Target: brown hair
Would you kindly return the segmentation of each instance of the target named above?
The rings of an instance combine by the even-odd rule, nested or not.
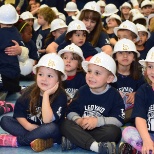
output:
[[[154,32],[154,17],[152,18],[151,18],[149,22],[149,25],[150,29],[149,27],[150,32]]]
[[[116,19],[115,20],[118,26],[121,24],[121,21],[115,18],[112,19]],[[108,30],[108,26],[106,25],[105,29],[106,27],[106,30]]]
[[[43,16],[44,20],[48,22],[50,24],[53,20],[57,18],[56,15],[53,10],[49,7],[44,7],[40,9],[38,13],[39,15]]]
[[[130,75],[134,80],[138,80],[140,78],[141,74],[141,70],[139,66],[139,62],[138,64],[139,58],[137,57],[137,53],[133,52],[132,52],[134,56],[134,61],[131,63],[130,68]],[[115,60],[117,68],[118,68],[118,61],[116,59],[116,53],[113,54],[113,59]]]
[[[147,24],[146,19],[144,19],[140,18],[142,19],[137,19],[133,21],[135,25],[136,24],[138,23],[141,24],[146,27]]]
[[[36,106],[39,106],[40,98],[40,89],[37,84],[36,82],[38,70],[40,68],[37,68],[36,71],[35,82],[32,86],[27,89],[30,93],[30,103],[29,110],[32,115],[36,115],[37,114],[36,111]],[[55,93],[51,95],[50,96],[49,98],[51,105],[54,100],[55,100],[59,93],[62,88],[63,90],[62,86],[62,82],[61,78],[62,74],[60,71],[54,70],[57,72],[58,78],[59,86]]]
[[[96,21],[96,23],[95,27],[91,33],[89,34],[88,41],[94,46],[96,46],[99,39],[99,37],[102,31],[106,32],[104,28],[103,30],[102,20],[101,22],[101,16],[98,12],[90,10],[83,10],[80,15],[79,20],[83,21],[85,19],[90,19]]]

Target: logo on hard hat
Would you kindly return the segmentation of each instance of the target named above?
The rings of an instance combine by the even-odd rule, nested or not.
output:
[[[153,60],[154,60],[154,53],[152,53],[150,59]]]
[[[73,47],[69,47],[70,52],[71,51],[74,51],[74,48]]]
[[[123,50],[128,50],[130,48],[125,44],[123,44]]]
[[[55,65],[54,61],[50,60],[49,59],[48,66],[54,67]]]
[[[94,61],[94,63],[99,64],[101,63],[101,59],[97,57],[96,58]]]
[[[79,25],[77,25],[77,29],[80,30],[81,28],[81,26]]]

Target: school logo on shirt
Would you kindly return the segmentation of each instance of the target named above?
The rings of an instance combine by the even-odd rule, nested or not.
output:
[[[62,107],[59,107],[57,111],[58,112],[56,112],[59,117],[61,116]]]
[[[149,130],[150,131],[154,131],[154,105],[151,105],[149,108],[147,115],[148,120],[147,118],[148,131]]]
[[[84,117],[101,117],[102,116],[104,111],[105,111],[105,108],[101,107],[102,106],[92,105],[87,105],[86,107],[85,105],[85,110],[83,116]]]
[[[42,48],[42,40],[43,36],[39,34],[36,41],[36,45],[38,50]]]

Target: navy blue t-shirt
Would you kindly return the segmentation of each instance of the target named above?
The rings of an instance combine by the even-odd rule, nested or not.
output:
[[[11,41],[14,40],[21,46],[24,46],[24,44],[23,42],[20,34],[16,28],[17,27],[12,27],[10,28],[0,28],[0,37],[1,35],[0,40],[0,74],[1,74],[9,78],[13,78],[21,76],[20,75],[20,71],[18,57],[16,56],[10,56],[6,54],[4,50],[6,49],[4,48],[10,47],[16,45]]]
[[[27,119],[27,121],[33,124],[41,125],[43,123],[41,114],[42,108],[42,96],[40,96],[40,99],[38,103],[39,104],[36,108],[37,115],[32,115],[29,110],[30,101],[29,97],[25,94],[22,95],[22,96],[18,98],[15,105],[13,117],[16,118],[23,118]],[[51,103],[51,106],[55,119],[53,122],[58,123],[63,119],[64,119],[65,114],[67,105],[67,97],[65,92],[61,90],[59,94],[55,100]]]
[[[139,56],[140,60],[146,59],[147,54],[150,49],[145,48],[142,50],[138,50],[139,54],[140,52],[140,58]]]
[[[36,45],[33,40],[28,41],[30,42],[25,43],[25,45],[29,50],[29,58],[36,60],[38,60],[39,57],[38,54],[37,50],[38,52]]]
[[[135,97],[134,110],[133,108],[132,117],[133,119],[137,117],[138,117],[142,118],[146,120],[147,124],[148,131],[154,133],[154,115],[153,117],[154,109],[154,91],[152,87],[151,85],[150,87],[150,85],[146,83],[147,84],[142,85],[137,91]]]
[[[66,25],[70,25],[68,24],[73,21],[73,20],[72,16],[67,16],[66,19]]]
[[[87,84],[79,89],[74,98],[75,98],[70,105],[69,105],[67,114],[71,112],[74,112],[78,114],[79,116],[84,117],[88,116],[89,117],[93,116],[96,117],[113,117],[117,118],[122,124],[124,121],[124,107],[125,109],[124,105],[123,100],[118,92],[115,88],[111,87],[103,94],[101,94],[97,95],[91,92]]]
[[[146,41],[145,45],[145,49],[146,47],[148,51],[149,50],[154,46],[154,32],[151,32],[151,34],[150,38]]]
[[[45,40],[47,36],[50,32],[50,28],[43,30],[42,31],[42,27],[40,27],[40,28],[36,33],[36,40],[33,42],[36,42],[36,46],[38,50],[43,49],[44,49],[45,45],[44,42],[45,44]]]
[[[85,77],[85,73],[81,72],[77,72],[77,73],[73,79],[69,80],[68,79],[64,81],[63,82],[63,86],[66,92],[70,97],[71,98],[73,98],[75,94],[81,86],[85,85],[86,84]]]
[[[92,56],[98,53],[96,49],[90,44],[92,43],[86,42],[80,47],[83,52],[83,55],[85,59],[90,56]],[[69,42],[63,41],[63,43],[61,43],[58,47],[57,52],[58,52],[66,47],[66,46],[72,44],[70,43],[72,42],[68,41]]]

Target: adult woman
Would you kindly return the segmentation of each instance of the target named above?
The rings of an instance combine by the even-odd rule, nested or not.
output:
[[[88,41],[95,47],[99,47],[100,49],[108,54],[110,54],[112,53],[112,49],[110,45],[108,36],[103,29],[102,23],[101,21],[101,17],[100,8],[97,3],[93,1],[94,2],[88,2],[84,7],[81,12],[80,17],[79,15],[79,20],[83,21],[85,23],[87,30],[89,30],[90,34],[89,32]],[[46,50],[47,53],[52,52],[56,52],[57,49],[59,45],[63,42],[65,38],[65,34],[62,34],[60,37],[50,44],[49,45]]]

